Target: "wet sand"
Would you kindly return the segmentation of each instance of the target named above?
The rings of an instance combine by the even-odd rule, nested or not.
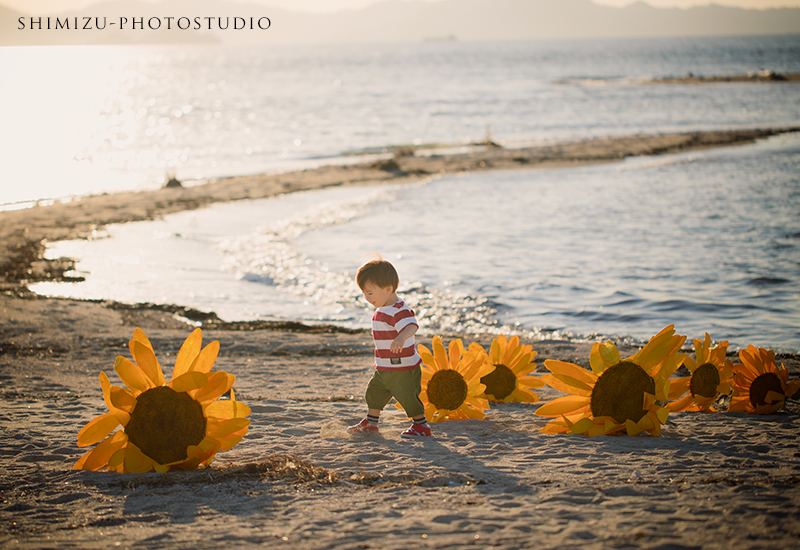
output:
[[[45,241],[83,235],[108,223],[149,218],[218,201],[247,199],[314,187],[405,181],[435,173],[480,169],[568,165],[612,161],[631,154],[649,154],[747,142],[770,134],[716,133],[600,140],[517,151],[491,147],[460,157],[398,157],[394,172],[368,166],[325,168],[296,173],[223,179],[200,187],[84,198],[71,203],[0,213],[0,264],[4,265],[0,311],[0,545],[5,548],[250,547],[265,544],[298,548],[462,548],[466,546],[506,548],[794,548],[800,535],[800,417],[797,405],[773,415],[675,413],[660,437],[609,437],[557,436],[538,433],[547,420],[534,416],[536,404],[493,405],[485,420],[436,423],[431,441],[407,441],[398,436],[408,423],[400,411],[389,409],[382,415],[381,436],[349,436],[344,429],[364,416],[363,389],[371,374],[372,347],[370,333],[287,323],[222,323],[212,315],[167,305],[140,305],[39,298],[26,291],[28,281],[58,277],[69,262],[45,262],[39,257]],[[250,432],[238,446],[220,454],[209,469],[185,473],[125,475],[70,470],[83,451],[76,446],[79,427],[106,410],[97,376],[103,370],[119,385],[113,366],[116,355],[128,356],[127,343],[137,325],[146,331],[169,378],[178,348],[190,331],[186,317],[204,323],[204,343],[217,338],[222,345],[216,367],[235,374],[237,397],[252,408]],[[590,343],[533,341],[539,375],[547,358],[588,365]],[[797,356],[782,356],[794,379],[799,378],[800,362]],[[554,389],[537,390],[543,401],[561,395]],[[624,357],[636,349],[620,346]]]
[[[777,73],[766,70],[755,73],[732,75],[711,76],[695,75],[691,73],[683,77],[669,78],[671,77],[653,79],[644,81],[645,83],[654,84],[703,84],[726,83],[795,83],[800,82],[800,74],[792,73]]]

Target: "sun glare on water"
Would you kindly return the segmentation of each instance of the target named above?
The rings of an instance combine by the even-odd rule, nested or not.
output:
[[[35,196],[42,198],[56,198],[103,189],[110,191],[136,187],[143,182],[143,176],[134,172],[109,177],[107,170],[131,164],[130,155],[142,155],[127,149],[141,129],[146,110],[132,103],[127,91],[136,84],[138,74],[130,67],[134,53],[124,48],[60,46],[50,47],[11,48],[12,52],[0,58],[0,99],[4,107],[4,130],[0,135],[0,150],[16,152],[4,159],[4,180],[16,182],[15,186],[3,190],[2,202],[9,203]]]

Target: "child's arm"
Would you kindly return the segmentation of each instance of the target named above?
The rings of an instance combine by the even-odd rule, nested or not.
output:
[[[407,339],[414,335],[419,327],[415,324],[410,324],[404,328],[392,342],[390,345],[390,351],[393,353],[397,353],[401,352]]]

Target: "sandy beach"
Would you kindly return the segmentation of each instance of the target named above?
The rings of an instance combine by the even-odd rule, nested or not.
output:
[[[537,404],[494,404],[485,419],[434,424],[434,439],[408,442],[398,436],[408,423],[402,412],[388,408],[382,417],[380,436],[349,436],[345,429],[364,415],[363,391],[373,365],[370,333],[291,323],[224,323],[207,312],[194,312],[168,305],[141,305],[40,298],[25,287],[33,281],[62,279],[71,261],[41,259],[46,242],[84,236],[106,224],[144,219],[224,201],[263,197],[302,189],[408,181],[437,174],[477,170],[569,166],[694,149],[742,144],[797,128],[614,138],[513,150],[490,146],[462,155],[422,156],[399,155],[390,163],[328,167],[300,172],[220,179],[197,187],[87,197],[69,202],[0,213],[0,379],[3,388],[0,415],[0,544],[5,548],[253,547],[264,544],[301,548],[461,548],[466,546],[509,548],[795,548],[800,537],[800,414],[796,404],[774,415],[674,413],[660,437],[588,437],[540,434],[547,420],[534,415]],[[83,451],[76,446],[78,429],[106,410],[97,376],[103,370],[119,385],[113,366],[116,355],[130,356],[126,346],[136,326],[146,331],[169,378],[179,347],[191,330],[184,316],[202,322],[204,341],[219,340],[222,347],[215,367],[236,375],[236,397],[252,408],[250,431],[238,446],[220,454],[209,469],[181,473],[129,475],[71,470]],[[539,375],[547,358],[588,366],[590,343],[534,341]],[[795,355],[777,357],[797,380],[800,361]],[[563,394],[547,387],[536,391],[543,402]],[[446,342],[457,336],[473,342],[469,335],[442,335]],[[637,350],[621,345],[623,357]]]

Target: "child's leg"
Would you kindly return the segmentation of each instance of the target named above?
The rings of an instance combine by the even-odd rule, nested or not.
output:
[[[419,397],[421,390],[421,371],[418,366],[415,370],[399,372],[396,382],[393,387],[393,393],[398,402],[403,408],[408,416],[413,420],[413,426],[401,433],[402,437],[423,436],[427,436],[431,435],[431,429],[428,427],[423,404]]]
[[[386,386],[380,371],[376,370],[373,375],[367,387],[365,394],[365,401],[367,402],[368,410],[367,416],[360,423],[348,428],[351,433],[374,433],[378,432],[379,414],[392,397],[391,392]]]

